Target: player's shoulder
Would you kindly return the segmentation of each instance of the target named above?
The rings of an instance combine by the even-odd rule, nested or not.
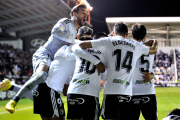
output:
[[[54,57],[55,58],[59,56],[61,56],[65,53],[64,52],[68,47],[69,46],[65,45],[60,48],[58,50],[55,54]]]
[[[72,20],[68,18],[63,18],[59,20],[58,23],[60,23],[67,24],[72,23]]]

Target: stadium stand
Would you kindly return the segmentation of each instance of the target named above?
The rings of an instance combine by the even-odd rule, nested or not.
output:
[[[4,44],[0,44],[0,81],[4,79],[5,78],[15,79],[17,84],[21,85],[24,84],[26,79],[31,76],[32,72],[32,53],[18,49],[15,49],[12,45]]]

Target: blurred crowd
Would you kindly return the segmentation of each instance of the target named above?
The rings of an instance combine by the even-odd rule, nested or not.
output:
[[[178,81],[180,81],[180,53],[177,49],[176,51],[175,49],[176,59],[177,73]]]
[[[171,71],[171,65],[174,64],[174,60],[173,51],[172,52],[171,50],[169,55],[160,50],[155,56],[154,62],[153,64],[153,68],[155,73],[154,84],[164,83],[163,82],[164,80],[164,82],[168,81],[172,81],[173,79],[174,74]]]
[[[160,50],[156,55],[155,58],[153,66],[155,74],[155,77],[153,81],[155,85],[160,84],[165,87],[166,86],[170,86],[174,84],[176,86],[178,86],[178,83],[180,83],[180,52],[177,50],[175,50],[176,65],[177,71],[177,78],[176,80],[175,74],[174,57],[173,50],[170,51],[170,54],[164,53],[164,52]]]
[[[15,49],[12,45],[4,44],[0,44],[0,81],[1,81],[5,78],[7,78],[14,79],[16,84],[20,84],[19,85],[26,83],[25,82],[24,78],[30,77],[32,74],[32,53],[18,49]]]

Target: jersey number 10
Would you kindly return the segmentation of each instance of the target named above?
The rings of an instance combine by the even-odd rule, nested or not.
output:
[[[96,68],[96,66],[90,62],[82,58],[80,58],[81,60],[81,65],[79,71],[79,73],[84,72],[87,74],[93,74],[95,72]],[[94,55],[92,56],[97,57],[95,58],[99,59],[99,57]],[[92,66],[91,70],[90,67],[90,66]]]

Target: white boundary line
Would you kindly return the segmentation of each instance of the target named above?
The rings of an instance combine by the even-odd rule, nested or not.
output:
[[[16,109],[15,111],[19,111],[27,109],[33,108],[33,106],[29,107],[28,107],[20,109]],[[11,112],[0,112],[0,116],[2,114],[10,113]]]

